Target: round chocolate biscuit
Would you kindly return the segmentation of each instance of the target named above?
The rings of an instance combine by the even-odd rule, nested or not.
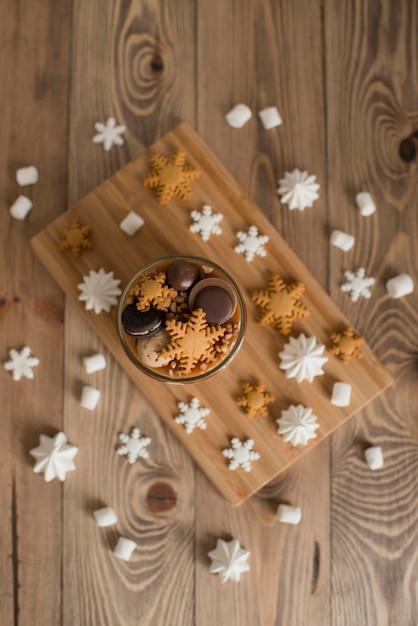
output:
[[[193,288],[189,297],[189,305],[191,310],[202,308],[206,315],[206,321],[210,324],[222,324],[232,317],[236,307],[236,297],[234,292],[230,285],[224,280],[216,278],[208,278],[198,282]]]
[[[200,272],[197,266],[189,262],[179,259],[172,262],[169,266],[166,273],[167,283],[177,291],[187,291],[198,281]]]
[[[194,302],[194,306],[197,308],[201,308],[206,314],[206,321],[210,324],[221,324],[228,320],[231,317],[234,310],[234,303],[229,293],[221,287],[215,286],[210,286],[201,290],[196,296]]]
[[[133,336],[146,336],[154,333],[163,326],[165,319],[165,312],[152,308],[146,311],[139,311],[137,308],[135,303],[125,306],[121,319],[123,327],[126,333]]]

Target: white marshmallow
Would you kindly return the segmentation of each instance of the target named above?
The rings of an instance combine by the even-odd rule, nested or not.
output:
[[[234,106],[226,115],[226,119],[229,125],[234,128],[242,128],[249,120],[252,116],[252,112],[250,108],[245,104],[239,103]]]
[[[81,398],[80,402],[82,407],[93,411],[96,407],[100,398],[100,391],[90,386],[84,386],[82,390]]]
[[[9,209],[10,213],[15,219],[20,220],[24,220],[31,209],[33,205],[31,200],[24,195],[20,195]]]
[[[333,386],[332,396],[330,402],[335,406],[341,407],[345,407],[349,406],[351,397],[352,386],[350,384],[341,382],[336,382]]]
[[[111,507],[105,507],[92,512],[99,527],[106,527],[111,526],[117,523],[117,517],[114,511]]]
[[[339,230],[334,230],[331,234],[330,239],[330,243],[335,246],[339,248],[345,252],[349,251],[353,246],[355,242],[355,237],[344,232]]]
[[[384,462],[383,461],[383,457],[382,448],[379,446],[373,446],[366,449],[364,453],[365,459],[367,463],[371,470],[377,470],[383,467]]]
[[[277,512],[277,518],[279,522],[291,524],[295,525],[299,524],[302,517],[302,513],[300,507],[293,507],[289,505],[283,504],[279,504]]]
[[[98,353],[88,357],[83,358],[83,363],[86,373],[89,374],[106,368],[106,360],[104,355]]]
[[[113,552],[114,556],[125,561],[129,561],[132,555],[132,554],[136,547],[136,543],[129,539],[123,537],[119,537],[117,544]]]
[[[274,106],[268,107],[259,111],[258,114],[265,130],[269,130],[282,124],[282,120],[277,108]]]
[[[409,294],[414,291],[414,284],[412,279],[410,275],[406,274],[401,274],[387,281],[386,286],[387,291],[391,297],[395,298],[399,298]]]
[[[142,217],[141,217],[135,212],[131,211],[122,221],[119,226],[126,233],[131,236],[136,233],[138,229],[142,227],[145,223]]]
[[[19,168],[16,172],[16,178],[19,185],[22,186],[32,185],[37,183],[39,179],[39,175],[38,170],[35,166],[26,166],[28,167]]]
[[[376,207],[373,201],[371,194],[367,192],[361,192],[356,195],[355,199],[358,207],[362,216],[370,216],[376,211]]]

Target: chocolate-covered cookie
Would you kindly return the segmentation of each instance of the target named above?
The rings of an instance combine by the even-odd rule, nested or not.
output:
[[[192,263],[181,260],[174,260],[169,266],[166,273],[167,284],[178,291],[187,291],[198,281],[200,273],[198,267]]]
[[[198,282],[193,288],[189,297],[189,305],[192,310],[200,308],[206,313],[206,320],[208,324],[222,324],[232,317],[236,306],[236,297],[231,287],[223,280],[216,278],[208,278]]]
[[[232,298],[226,290],[217,286],[210,286],[201,290],[196,296],[194,302],[195,308],[201,308],[206,314],[206,320],[208,324],[221,324],[228,320],[232,315],[234,311],[234,304]]]
[[[152,334],[162,327],[165,321],[165,312],[152,308],[146,311],[139,311],[135,303],[127,306],[122,313],[121,321],[125,332],[133,336],[144,336]]]

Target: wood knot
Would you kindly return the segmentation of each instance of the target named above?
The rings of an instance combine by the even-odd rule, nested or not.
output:
[[[417,152],[416,147],[416,139],[418,136],[418,132],[414,132],[408,137],[402,140],[399,147],[399,155],[401,159],[405,162],[410,162],[414,160]]]
[[[320,548],[319,544],[316,540],[314,546],[313,570],[311,592],[313,595],[316,591],[319,577],[320,569]]]
[[[152,59],[150,65],[153,72],[159,73],[163,71],[164,67],[164,64],[162,59],[159,55],[155,55]]]
[[[172,486],[167,483],[159,481],[152,484],[148,490],[146,497],[146,503],[148,510],[154,513],[159,513],[168,511],[175,507],[177,503],[177,495]]]

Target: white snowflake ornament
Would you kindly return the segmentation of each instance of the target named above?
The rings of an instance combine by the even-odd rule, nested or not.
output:
[[[312,382],[315,376],[323,375],[324,373],[322,366],[328,361],[328,357],[323,356],[325,349],[325,345],[317,345],[315,337],[306,337],[302,332],[298,338],[290,337],[289,342],[285,345],[283,350],[278,354],[281,359],[280,369],[284,370],[287,378],[295,378],[299,383],[305,380]]]
[[[251,552],[241,547],[239,542],[236,538],[228,542],[218,538],[216,548],[208,553],[212,562],[208,572],[218,574],[222,584],[226,582],[230,579],[239,583],[241,573],[245,572],[250,570],[247,560]]]
[[[254,442],[251,438],[241,442],[238,438],[232,438],[231,443],[232,448],[225,449],[221,452],[225,457],[230,460],[228,465],[229,469],[235,471],[238,467],[242,467],[245,471],[250,472],[251,470],[251,462],[257,460],[261,457],[257,452],[253,450]]]
[[[106,273],[104,269],[100,268],[98,272],[91,270],[88,276],[83,276],[84,282],[78,285],[78,289],[82,292],[78,299],[85,302],[85,306],[86,310],[93,310],[98,315],[102,310],[109,312],[112,305],[116,305],[118,301],[118,297],[122,292],[119,286],[120,280],[114,278],[114,272]]]
[[[189,435],[195,428],[206,429],[207,425],[204,419],[210,412],[210,409],[200,406],[199,398],[193,397],[190,402],[191,403],[178,402],[178,407],[180,410],[180,414],[176,416],[174,421],[178,424],[184,425],[185,430]]]
[[[24,346],[20,352],[15,349],[10,349],[9,352],[10,360],[2,364],[5,369],[12,372],[13,381],[14,380],[19,382],[23,376],[29,379],[34,379],[33,367],[37,366],[40,362],[38,358],[31,356],[31,348],[28,346]]]
[[[350,271],[344,271],[344,278],[347,281],[340,286],[341,291],[348,293],[352,301],[355,302],[361,297],[368,299],[371,297],[371,292],[370,288],[375,284],[375,278],[366,276],[365,268],[359,267],[354,273]]]
[[[149,454],[146,448],[151,442],[151,438],[142,436],[139,428],[135,427],[131,429],[130,434],[120,433],[118,437],[121,444],[117,450],[118,454],[122,456],[127,456],[129,463],[132,464],[140,458],[148,458]]]
[[[251,262],[255,256],[265,257],[266,253],[264,246],[269,242],[269,237],[265,235],[259,235],[257,227],[253,225],[248,228],[247,234],[239,230],[236,234],[237,238],[240,243],[233,248],[235,252],[244,254],[244,256],[247,262]]]
[[[275,421],[279,424],[278,434],[282,435],[285,442],[290,442],[293,446],[302,445],[307,445],[308,441],[317,436],[315,431],[319,426],[316,416],[312,414],[312,409],[299,404],[300,405],[290,405],[287,410],[281,411],[281,417]]]
[[[33,469],[34,473],[43,473],[45,481],[49,482],[57,476],[61,482],[65,480],[67,472],[75,470],[74,458],[78,452],[78,448],[67,443],[67,437],[63,432],[59,432],[55,437],[51,437],[44,435],[40,435],[40,445],[29,452],[37,460]]]
[[[201,212],[194,210],[190,213],[191,217],[194,221],[194,223],[190,225],[189,230],[194,233],[199,233],[203,241],[207,242],[212,234],[219,235],[223,232],[219,224],[222,220],[224,216],[220,213],[213,213],[212,207],[208,205],[204,205]]]
[[[306,207],[312,207],[313,203],[319,196],[318,191],[320,186],[316,181],[316,175],[309,175],[307,171],[300,171],[297,167],[291,172],[285,172],[284,177],[278,181],[279,185],[277,192],[281,197],[281,203],[287,204],[290,210],[297,209],[302,212]]]
[[[97,144],[102,143],[105,151],[110,151],[113,145],[124,145],[124,140],[121,136],[126,130],[126,126],[122,125],[116,125],[116,119],[110,116],[105,123],[97,122],[94,126],[97,133],[93,138],[93,142]]]

